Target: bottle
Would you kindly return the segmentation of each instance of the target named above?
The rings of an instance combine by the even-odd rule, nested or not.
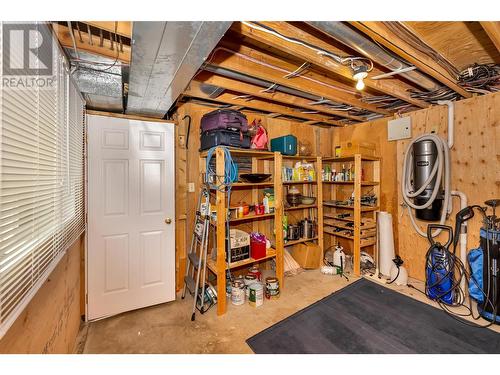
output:
[[[341,181],[345,181],[346,179],[345,180],[346,173],[345,164],[342,165],[341,177]]]

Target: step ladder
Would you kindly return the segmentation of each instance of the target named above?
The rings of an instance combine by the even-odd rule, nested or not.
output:
[[[210,216],[211,212],[210,205],[210,191],[207,186],[203,186],[199,196],[191,244],[187,259],[186,270],[182,295],[183,300],[188,290],[194,298],[191,320],[195,321],[196,308],[203,314],[216,303],[216,295],[214,295],[214,288],[206,284],[207,251],[208,247],[210,227]],[[207,297],[207,292],[210,298]]]

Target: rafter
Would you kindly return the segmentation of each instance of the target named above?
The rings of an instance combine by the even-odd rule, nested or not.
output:
[[[334,126],[344,126],[344,123],[334,120],[329,120],[328,117],[318,114],[305,114],[294,108],[268,102],[258,99],[253,99],[246,101],[242,99],[235,99],[235,95],[230,93],[224,93],[215,98],[211,98],[201,90],[201,83],[197,81],[191,81],[189,87],[184,91],[184,95],[201,99],[205,99],[235,106],[241,106],[254,109],[272,113],[278,113],[282,115],[290,116],[310,121],[311,120],[318,122],[320,122]]]
[[[497,49],[500,53],[500,22],[496,21],[481,21],[480,23],[486,33]]]
[[[346,79],[352,80],[352,72],[349,67],[338,63],[332,59],[313,50],[303,45],[288,41],[266,32],[241,23],[237,23],[232,27],[246,37],[268,45],[287,53],[301,58]],[[333,47],[328,43],[286,22],[259,22],[264,25],[271,28],[279,33],[288,37],[292,37],[331,52]],[[393,83],[389,84],[386,82],[374,80],[366,79],[365,83],[367,87],[403,100],[416,106],[423,108],[428,107],[428,103],[410,97],[409,93],[403,88]]]
[[[115,42],[114,42],[112,48],[112,42],[107,39],[103,39],[103,46],[101,47],[99,43],[99,37],[94,35],[92,44],[91,42],[89,34],[83,31],[80,32],[83,42],[81,41],[78,33],[75,33],[75,38],[76,48],[83,51],[107,57],[112,59],[116,59],[122,62],[129,64],[130,62],[131,50],[130,46],[122,45],[123,51],[120,50],[120,44]],[[58,24],[53,24],[53,28],[60,43],[64,47],[73,49],[73,44],[69,28]]]
[[[265,88],[207,72],[202,72],[196,76],[196,80],[208,84],[224,88],[236,92],[281,103],[286,105],[290,105],[341,117],[357,121],[365,121],[364,117],[351,115],[346,111],[341,111],[330,109],[324,106],[318,105],[311,105],[311,100],[288,94],[277,91],[273,92],[263,91]]]
[[[119,35],[124,36],[131,39],[132,37],[132,21],[81,21],[84,23],[109,32],[115,33]]]
[[[414,48],[394,33],[393,33],[381,22],[366,22],[349,22],[355,27],[370,37],[374,40],[415,66],[419,69],[461,95],[467,99],[473,95],[468,92],[457,83],[455,78],[450,75],[446,70],[430,57]]]
[[[308,71],[296,77],[288,79],[284,77],[287,73],[295,71],[299,66],[293,64],[280,58],[265,53],[241,44],[235,44],[223,42],[220,47],[216,48],[207,62],[208,64],[239,72],[261,79],[301,91],[308,92],[317,96],[326,98],[338,103],[346,104],[373,112],[391,116],[391,112],[360,100],[361,95],[356,93],[353,96],[353,88],[352,88],[333,80],[326,75],[313,71]]]

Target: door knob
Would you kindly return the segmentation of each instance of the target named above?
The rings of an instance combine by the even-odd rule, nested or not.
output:
[[[171,224],[172,220],[171,218],[166,218],[165,221],[166,224]]]

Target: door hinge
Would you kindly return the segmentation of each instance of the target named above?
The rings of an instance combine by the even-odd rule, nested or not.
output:
[[[85,301],[88,306],[88,294],[86,294],[85,297]]]

